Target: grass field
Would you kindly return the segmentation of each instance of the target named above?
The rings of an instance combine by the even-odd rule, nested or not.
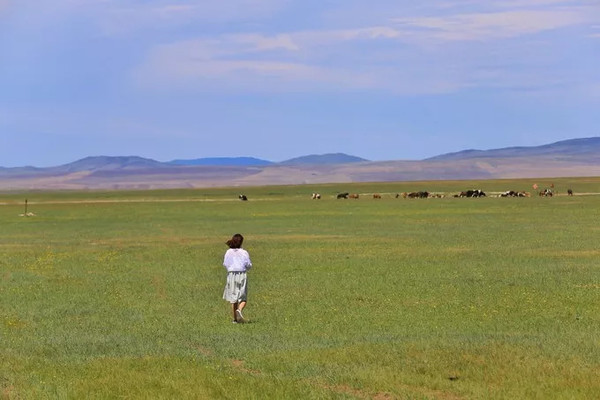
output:
[[[0,342],[0,398],[5,399],[443,399],[592,399],[600,396],[600,267],[599,230],[600,178],[553,179],[560,195],[552,198],[487,198],[397,199],[395,193],[422,190],[451,194],[475,187],[490,192],[531,189],[533,180],[383,183],[127,192],[55,192],[5,193],[0,195]],[[250,273],[249,303],[245,313],[252,323],[232,325],[228,304],[221,298],[226,274],[221,264],[226,240],[235,232],[243,233],[255,268]],[[360,200],[335,200],[335,194],[342,191],[361,193]],[[25,197],[34,216],[22,218]],[[250,198],[246,203],[236,200],[241,190]],[[322,200],[310,200],[313,190],[322,193]],[[576,192],[574,197],[564,195],[568,186]],[[373,192],[383,193],[380,201],[369,196]],[[552,181],[536,180],[542,188]]]

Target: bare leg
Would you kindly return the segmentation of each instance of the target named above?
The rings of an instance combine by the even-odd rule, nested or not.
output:
[[[246,321],[242,313],[242,311],[246,305],[246,302],[244,301],[240,301],[242,302],[237,303],[237,311],[236,309],[237,317],[237,322],[242,322],[240,323],[246,322]]]
[[[236,321],[237,321],[237,316],[236,312],[238,305],[238,303],[231,303],[232,307],[233,320]]]

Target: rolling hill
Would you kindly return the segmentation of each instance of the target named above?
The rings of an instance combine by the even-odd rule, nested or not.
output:
[[[574,139],[556,142],[551,144],[533,147],[512,147],[488,150],[466,150],[458,152],[439,155],[426,160],[462,160],[478,158],[508,158],[523,157],[552,156],[560,159],[564,159],[572,157],[579,157],[583,160],[600,160],[600,137]]]
[[[369,161],[360,157],[352,156],[342,153],[330,153],[332,154],[314,155],[310,155],[291,159],[278,163],[281,165],[330,165],[352,163]]]
[[[513,147],[489,150],[469,150],[441,155],[424,160],[371,161],[341,153],[304,156],[277,163],[248,157],[226,158],[213,158],[164,162],[136,156],[116,157],[103,156],[87,157],[65,165],[47,168],[24,167],[12,168],[0,168],[0,190],[123,189],[190,188],[229,186],[305,184],[358,182],[380,182],[434,180],[459,180],[543,177],[600,176],[600,137],[567,140],[536,147]]]
[[[202,165],[221,166],[225,165],[232,166],[263,166],[275,164],[273,162],[252,157],[215,157],[213,158],[209,158],[187,159],[189,160],[182,159],[174,160],[169,162],[168,164],[177,165]]]

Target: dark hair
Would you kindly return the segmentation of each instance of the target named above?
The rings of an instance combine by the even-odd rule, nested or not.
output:
[[[242,235],[238,233],[239,234],[234,234],[231,239],[226,242],[226,243],[229,247],[233,249],[237,248],[241,248],[242,244],[244,239]]]

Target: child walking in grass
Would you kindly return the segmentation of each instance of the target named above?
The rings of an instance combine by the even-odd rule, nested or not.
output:
[[[229,247],[224,256],[223,266],[227,269],[227,279],[223,295],[223,299],[228,301],[232,304],[233,323],[242,323],[246,322],[242,313],[247,301],[247,272],[252,266],[251,260],[248,252],[241,247],[244,239],[241,234],[236,234],[230,239],[226,243]]]

